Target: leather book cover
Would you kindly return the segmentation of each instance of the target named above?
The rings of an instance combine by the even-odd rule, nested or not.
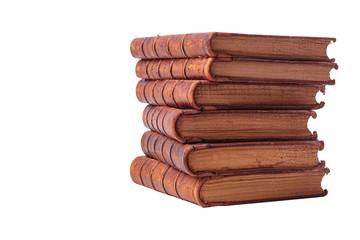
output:
[[[201,109],[201,107],[196,103],[194,94],[196,87],[200,84],[206,84],[210,82],[203,80],[191,80],[187,81],[177,80],[164,80],[152,81],[140,80],[137,85],[136,90],[136,96],[140,102],[146,103],[154,105],[166,106],[178,108],[188,108]]]
[[[316,118],[316,114],[314,111],[300,110],[216,110],[202,111],[194,109],[180,109],[160,106],[148,105],[144,110],[142,115],[144,126],[155,132],[159,133],[183,143],[210,142],[219,142],[219,138],[201,138],[189,136],[187,137],[180,136],[177,127],[177,121],[183,116],[187,115],[212,114],[216,114],[218,115],[231,113],[249,115],[248,117],[252,122],[255,121],[254,116],[259,116],[260,115],[264,116],[268,113],[267,118],[271,117],[270,123],[274,123],[277,127],[287,123],[292,124],[290,128],[294,129],[300,127],[297,131],[302,132],[303,136],[299,138],[291,135],[292,134],[285,131],[286,139],[275,138],[278,140],[313,140],[317,139],[317,134],[314,130],[312,134],[307,128],[307,122],[310,117]],[[252,140],[247,138],[237,139],[230,138],[232,139],[222,139],[221,142],[232,141],[243,141]],[[251,139],[254,140],[265,140],[263,141],[276,140],[264,137],[263,139]],[[219,115],[218,123],[222,121],[222,117]],[[296,123],[292,121],[297,119],[301,120]],[[250,128],[256,127],[255,125]],[[251,129],[247,129],[246,131]]]
[[[132,56],[136,58],[148,59],[165,58],[211,57],[221,57],[232,56],[248,58],[279,59],[317,61],[330,62],[335,60],[328,58],[326,51],[329,44],[337,40],[334,38],[305,37],[278,36],[241,34],[229,33],[209,32],[207,33],[196,33],[172,35],[159,36],[140,38],[135,38],[131,43],[130,48]],[[235,52],[229,52],[225,49],[216,49],[215,39],[220,39],[220,41],[234,41],[234,47],[238,50]],[[229,47],[229,44],[224,45]]]
[[[210,202],[204,201],[201,196],[201,190],[206,182],[213,179],[218,179],[231,178],[232,176],[199,177],[193,177],[166,164],[157,160],[143,156],[141,156],[134,159],[130,167],[130,174],[133,181],[138,184],[178,198],[187,201],[194,203],[203,207],[219,206],[250,203],[282,200],[324,196],[327,194],[327,190],[323,190],[321,193],[312,195],[304,195],[276,198],[266,198],[242,201]],[[299,171],[267,173],[268,174],[283,174],[300,172],[298,173],[310,172],[326,174],[330,171],[325,166],[325,162],[321,162],[318,167]],[[251,170],[243,173],[239,173],[239,175],[255,175],[260,173],[252,173]]]
[[[253,59],[229,58],[216,58],[208,57],[206,58],[194,58],[172,59],[143,59],[138,61],[136,65],[136,74],[138,78],[153,80],[170,79],[205,80],[217,82],[263,83],[277,83],[308,84],[320,84],[335,85],[335,80],[331,79],[329,74],[332,69],[338,69],[337,63],[321,62],[297,61],[275,60]],[[214,74],[212,69],[213,65],[220,64],[222,65],[216,69],[224,69],[224,64],[241,64],[234,68],[238,69],[236,75],[229,74],[229,71]]]
[[[321,85],[305,85],[283,84],[269,84],[265,85],[259,84],[250,84],[230,83],[218,84],[210,81],[202,80],[158,80],[154,81],[140,80],[137,85],[136,90],[136,96],[140,102],[155,105],[172,107],[176,108],[205,110],[228,109],[294,109],[304,110],[319,109],[323,107],[325,103],[316,101],[316,95],[319,91],[325,94],[325,86]],[[211,91],[212,104],[200,105],[202,104],[197,102],[196,95],[200,87],[205,85],[215,87]],[[219,100],[219,95],[227,94],[228,91],[232,97],[232,101],[225,102]],[[217,89],[225,89],[229,90],[222,90],[217,93]]]
[[[299,145],[303,148],[311,146],[315,147],[319,151],[324,148],[324,141],[277,141],[255,142],[239,142],[215,143],[183,144],[177,141],[154,132],[148,131],[143,134],[141,141],[141,147],[145,155],[149,157],[160,161],[181,171],[186,173],[191,176],[200,177],[204,176],[227,175],[233,175],[239,173],[244,172],[244,169],[228,170],[219,169],[215,171],[206,171],[196,172],[192,170],[188,163],[190,153],[195,151],[207,149],[224,148],[241,147],[245,150],[250,147],[273,146],[278,146],[278,148],[285,145]],[[258,168],[257,170],[261,172],[266,171],[277,171],[272,168]],[[284,171],[285,168],[280,168],[280,163],[279,161],[275,164],[280,171]],[[307,148],[307,155],[311,155],[309,148]],[[276,153],[278,159],[282,157],[282,156]],[[291,170],[297,169],[293,167],[288,167]],[[299,151],[299,148],[297,148],[292,151]],[[283,154],[288,154],[288,152],[284,152]],[[253,169],[254,173],[257,169]],[[280,152],[285,150],[281,149]]]

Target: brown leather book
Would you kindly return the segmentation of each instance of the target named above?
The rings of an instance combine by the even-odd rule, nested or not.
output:
[[[292,171],[256,172],[246,171],[237,175],[231,176],[197,177],[193,177],[166,164],[154,159],[143,156],[139,156],[133,161],[130,168],[131,179],[136,183],[158,191],[199,205],[203,207],[271,201],[325,196],[328,190],[322,190],[321,183],[323,176],[329,172],[329,168],[325,168],[325,162],[322,161],[319,165],[313,168]]]
[[[231,33],[214,33],[199,33],[175,35],[159,36],[144,38],[137,38],[132,41],[130,49],[133,57],[146,59],[157,58],[176,58],[199,57],[217,57],[232,56],[250,58],[281,59],[290,60],[301,60],[331,62],[335,59],[329,59],[326,52],[329,44],[337,40],[333,38],[299,37],[260,35],[237,34]]]
[[[193,109],[181,109],[159,106],[148,105],[144,110],[143,115],[143,121],[145,126],[151,130],[162,134],[183,143],[198,142],[215,142],[238,141],[247,141],[296,140],[314,140],[318,138],[316,132],[312,133],[308,130],[307,125],[309,117],[316,118],[316,113],[312,111],[302,110],[221,110],[201,111]]]
[[[156,105],[173,107],[178,108],[188,108],[209,110],[222,109],[276,109],[280,110],[285,109],[298,109],[305,110],[318,109],[324,106],[324,102],[317,103],[316,98],[316,94],[320,91],[325,94],[325,86],[321,85],[295,85],[273,84],[263,85],[259,84],[231,83],[216,83],[204,80],[162,80],[152,81],[140,80],[137,85],[136,90],[136,95],[140,102]]]
[[[184,144],[154,132],[148,131],[143,134],[141,141],[141,146],[143,151],[146,156],[159,160],[192,176],[234,175],[247,169],[257,170],[261,172],[280,170],[280,171],[287,170],[310,168],[317,166],[319,162],[317,155],[318,151],[322,150],[324,146],[324,141],[279,141],[245,142],[211,143]]]
[[[335,84],[335,80],[330,79],[329,73],[333,68],[338,69],[337,63],[321,62],[293,61],[275,60],[250,59],[232,58],[187,58],[185,59],[169,59],[139,60],[136,66],[136,73],[139,78],[146,79],[179,79],[206,80],[220,82],[237,82],[260,83],[282,83],[305,84],[327,84],[331,85]]]

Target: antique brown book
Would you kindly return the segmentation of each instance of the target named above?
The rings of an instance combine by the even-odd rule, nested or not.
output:
[[[247,169],[252,169],[255,173],[255,169],[261,172],[280,170],[280,171],[287,170],[310,168],[317,166],[319,162],[317,155],[318,151],[323,149],[324,145],[323,141],[276,141],[244,142],[210,143],[184,144],[177,141],[151,131],[148,131],[143,134],[141,141],[141,146],[144,153],[147,156],[161,161],[186,173],[192,176],[232,175]]]
[[[290,60],[303,60],[329,62],[335,61],[333,59],[329,59],[326,52],[329,44],[337,40],[333,38],[299,37],[260,35],[237,34],[231,33],[214,33],[199,33],[159,36],[144,38],[137,38],[132,41],[130,49],[133,57],[146,59],[157,58],[176,58],[199,57],[216,57],[233,56],[249,58],[281,59]]]
[[[316,98],[316,94],[320,91],[325,94],[325,86],[321,85],[309,85],[273,84],[263,85],[259,84],[219,83],[203,80],[160,80],[154,81],[140,80],[137,85],[136,90],[136,95],[140,102],[156,105],[173,107],[178,108],[188,108],[209,110],[222,109],[290,109],[300,109],[305,110],[318,109],[324,106],[324,102],[317,103]]]
[[[139,156],[133,161],[130,168],[131,179],[136,183],[158,191],[199,205],[203,207],[270,201],[323,196],[327,195],[327,190],[323,190],[321,186],[321,182],[324,175],[328,173],[329,169],[325,168],[325,162],[322,161],[319,165],[313,168],[304,169],[300,170],[275,172],[252,172],[248,170],[233,176],[193,177],[166,164],[154,159],[143,156]]]
[[[305,84],[335,84],[335,80],[330,79],[330,70],[339,68],[336,63],[322,62],[293,61],[277,60],[248,59],[234,58],[187,58],[185,59],[169,59],[139,60],[136,66],[136,73],[139,78],[148,79],[179,79],[206,80],[220,82],[238,82],[261,83],[282,83]]]
[[[221,110],[201,111],[193,109],[181,109],[159,106],[148,105],[144,110],[143,115],[143,121],[145,126],[151,130],[162,134],[183,143],[198,142],[205,142],[248,141],[295,140],[313,140],[318,138],[316,132],[312,133],[307,129],[307,123],[310,116],[316,118],[316,113],[312,111],[302,110]]]

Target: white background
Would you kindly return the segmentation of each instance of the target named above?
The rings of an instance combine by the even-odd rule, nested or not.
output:
[[[356,1],[184,1],[16,1],[0,1],[0,239],[226,239],[311,239],[323,237],[329,239],[359,239],[359,164],[359,96],[359,16]],[[130,162],[141,153],[140,138],[145,129],[140,118],[145,105],[138,102],[135,95],[136,78],[135,71],[136,60],[130,55],[129,46],[132,39],[138,37],[208,31],[260,34],[335,37],[338,41],[330,47],[328,53],[339,65],[339,70],[330,74],[336,79],[336,85],[327,87],[326,95],[319,97],[327,103],[318,113],[318,118],[309,122],[311,130],[318,130],[319,138],[325,141],[325,150],[320,153],[320,159],[326,160],[331,173],[323,179],[323,187],[329,190],[328,197],[203,209],[197,206],[134,184],[129,175]]]

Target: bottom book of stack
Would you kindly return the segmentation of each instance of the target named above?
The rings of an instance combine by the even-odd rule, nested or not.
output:
[[[321,183],[323,176],[329,172],[329,169],[325,167],[325,162],[321,161],[317,166],[306,168],[296,168],[292,169],[288,168],[250,169],[237,170],[235,174],[226,175],[200,176],[193,176],[158,160],[144,156],[140,156],[133,160],[130,169],[132,180],[136,183],[158,191],[199,205],[203,207],[249,203],[280,200],[326,196],[327,190],[322,190]]]

